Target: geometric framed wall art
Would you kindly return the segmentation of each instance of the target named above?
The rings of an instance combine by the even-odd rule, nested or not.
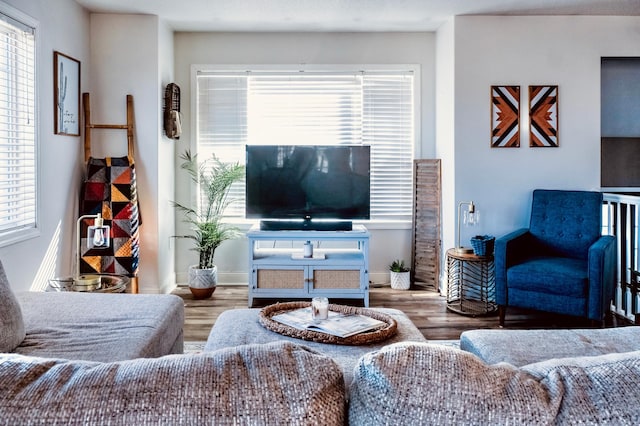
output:
[[[491,147],[496,148],[516,148],[520,146],[519,120],[520,100],[520,86],[491,86]]]
[[[529,101],[530,133],[530,147],[559,147],[558,130],[558,85],[547,85],[545,86],[529,86]]]

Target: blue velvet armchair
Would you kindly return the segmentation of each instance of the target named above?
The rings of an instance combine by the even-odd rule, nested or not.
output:
[[[583,317],[600,324],[609,312],[610,303],[614,295],[617,253],[614,236],[601,236],[603,195],[598,192],[582,191],[534,190],[529,228],[521,229],[495,240],[496,292],[500,325],[504,326],[506,307],[511,306]]]

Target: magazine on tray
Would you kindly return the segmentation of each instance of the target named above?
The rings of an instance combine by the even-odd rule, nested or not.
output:
[[[279,314],[272,317],[272,319],[283,324],[302,330],[317,331],[344,338],[385,326],[385,322],[367,316],[356,314],[345,314],[333,311],[329,311],[327,319],[314,321],[312,318],[311,307],[307,307]]]

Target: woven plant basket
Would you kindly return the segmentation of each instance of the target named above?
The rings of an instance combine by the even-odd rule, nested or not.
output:
[[[493,255],[495,242],[495,237],[488,235],[478,236],[471,238],[470,242],[474,252],[475,256],[489,256]]]
[[[408,290],[410,287],[410,272],[398,272],[390,271],[390,280],[392,289],[401,290]]]

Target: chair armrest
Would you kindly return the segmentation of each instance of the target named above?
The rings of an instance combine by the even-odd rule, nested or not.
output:
[[[589,299],[588,312],[588,317],[593,320],[602,321],[605,315],[609,310],[610,303],[614,296],[616,276],[616,261],[617,257],[616,244],[616,239],[612,236],[602,236],[590,246],[588,254]]]
[[[507,268],[519,262],[526,257],[527,250],[530,246],[532,241],[528,228],[522,228],[496,239],[494,251],[495,265],[496,301],[498,305],[507,305]]]

